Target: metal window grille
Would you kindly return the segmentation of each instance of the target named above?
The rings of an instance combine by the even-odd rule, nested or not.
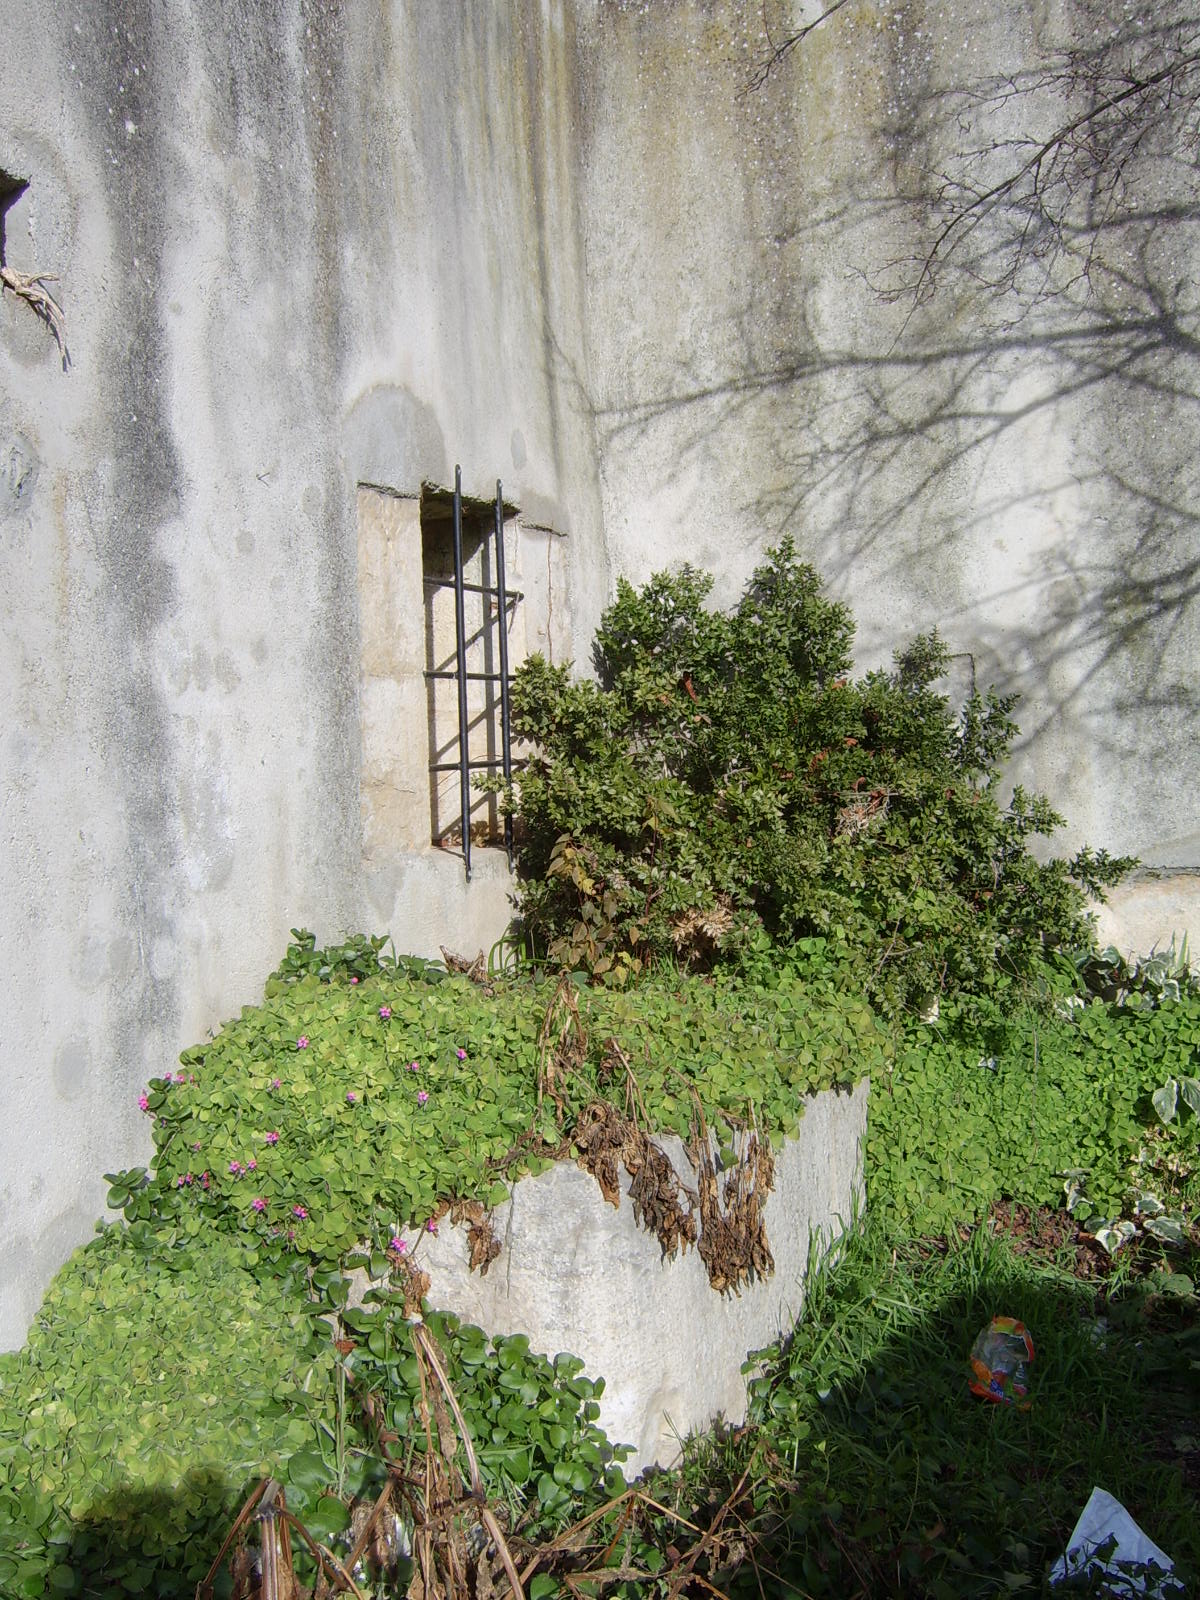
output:
[[[456,463],[452,511],[453,545],[453,577],[425,576],[426,587],[454,589],[455,667],[425,672],[426,679],[457,681],[458,761],[447,762],[431,761],[430,773],[459,771],[462,849],[467,882],[471,880],[471,846],[470,827],[471,771],[500,769],[507,784],[511,779],[514,765],[511,752],[508,632],[509,614],[524,597],[520,591],[508,591],[506,583],[504,541],[504,506],[501,481],[497,479],[494,511],[495,585],[467,583],[464,578],[461,468]],[[500,707],[500,759],[471,760],[467,682],[498,684]],[[489,626],[497,626],[499,672],[467,672],[467,638],[464,597],[467,593],[478,594],[484,599],[482,633],[485,639]],[[512,818],[506,815],[504,823],[505,846],[511,868],[513,851]],[[492,598],[497,602],[494,612],[486,602]]]

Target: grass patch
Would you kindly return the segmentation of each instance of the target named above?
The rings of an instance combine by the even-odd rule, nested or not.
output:
[[[695,1513],[714,1503],[757,1447],[764,1469],[758,1506],[741,1542],[749,1557],[714,1569],[711,1580],[731,1594],[973,1596],[1043,1592],[1045,1571],[1061,1553],[1080,1510],[1097,1483],[1116,1495],[1176,1563],[1182,1578],[1200,1572],[1200,1532],[1195,1515],[1198,1459],[1195,1427],[1200,1351],[1193,1304],[1163,1302],[1122,1274],[1105,1286],[1083,1282],[1043,1255],[1023,1254],[984,1226],[950,1245],[899,1239],[877,1218],[847,1240],[837,1267],[816,1276],[790,1346],[756,1381],[749,1430],[734,1444],[700,1443],[680,1480],[676,1496]],[[967,1354],[976,1335],[996,1313],[1023,1320],[1035,1339],[1031,1410],[1026,1414],[975,1399],[967,1392]],[[736,1554],[739,1532],[731,1528],[726,1550]]]

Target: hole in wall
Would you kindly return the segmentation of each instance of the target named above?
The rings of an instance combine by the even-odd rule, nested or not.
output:
[[[0,266],[8,265],[7,246],[7,229],[10,210],[28,189],[28,181],[17,177],[0,168]]]

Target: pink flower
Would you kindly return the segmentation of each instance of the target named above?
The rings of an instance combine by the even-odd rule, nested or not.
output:
[[[252,1202],[252,1209],[260,1213],[264,1212],[267,1208],[267,1200],[261,1196],[257,1196]]]
[[[236,1177],[241,1175],[244,1170],[241,1163],[236,1160],[231,1160],[228,1169],[230,1174]]]
[[[207,1170],[202,1174],[201,1181],[202,1187],[206,1190],[210,1187],[210,1176]]]
[[[296,1049],[306,1049],[309,1045],[309,1040],[307,1036],[301,1034],[296,1041]]]
[[[303,1220],[307,1219],[308,1215],[307,1209],[301,1205],[297,1205],[292,1208],[292,1214],[299,1219]]]
[[[177,1176],[176,1185],[179,1188],[193,1184],[193,1176],[191,1172],[187,1172]]]
[[[419,1071],[419,1066],[418,1062],[414,1060],[408,1064],[408,1070],[411,1072],[415,1072]]]
[[[143,1092],[138,1098],[138,1104],[139,1108],[142,1112],[146,1112],[149,1107],[149,1103],[148,1096]]]
[[[456,1049],[456,1056],[460,1061],[466,1059],[467,1053],[463,1048],[460,1047]]]
[[[357,975],[352,975],[349,981],[352,986],[359,984],[360,980]]]
[[[180,1072],[173,1075],[173,1081],[177,1084],[181,1084],[187,1081],[187,1077],[184,1073]]]
[[[277,1077],[271,1081],[269,1088],[271,1091],[281,1089],[281,1080]]]
[[[426,1227],[427,1232],[436,1236],[438,1232],[438,1230],[433,1219],[431,1218],[427,1220]]]
[[[382,1020],[390,1020],[392,1013],[390,1006],[384,1005],[379,1008],[379,1015]]]
[[[201,1148],[201,1143],[198,1141],[192,1143],[191,1148],[193,1152],[198,1152]]]
[[[398,1235],[393,1235],[389,1242],[389,1249],[396,1253],[402,1253],[406,1251],[406,1241]]]
[[[278,1143],[280,1137],[278,1131],[269,1131],[264,1135],[265,1143],[269,1145],[274,1145]]]
[[[257,1161],[252,1158],[245,1165],[244,1171],[249,1172],[257,1170]]]
[[[418,1092],[417,1098],[418,1104],[424,1106],[427,1102],[429,1097],[427,1091],[422,1090]]]
[[[347,1103],[351,1105],[355,1104],[357,1100],[356,1094],[352,1091],[348,1091],[345,1098]]]

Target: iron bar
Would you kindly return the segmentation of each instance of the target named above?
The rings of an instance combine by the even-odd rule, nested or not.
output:
[[[458,674],[456,670],[447,669],[445,670],[426,670],[423,675],[427,679],[458,679]],[[466,675],[468,681],[499,682],[499,673],[469,672]]]
[[[490,586],[464,582],[463,586],[464,592],[481,594],[496,597],[500,592],[497,588]],[[422,580],[425,586],[451,588],[455,586],[453,577],[427,577]],[[516,604],[525,597],[521,591],[510,591],[508,595],[508,602],[515,608]]]
[[[457,669],[458,681],[459,757],[462,846],[467,883],[471,878],[469,729],[467,695],[464,596],[461,468],[456,463],[453,505],[453,542]]]
[[[497,478],[495,510],[496,580],[499,601],[498,620],[500,667],[501,733],[502,767],[506,790],[511,783],[512,771],[510,725],[508,640],[507,635],[507,607],[504,538],[504,507],[501,481]],[[510,872],[513,865],[513,826],[511,812],[506,809],[504,821],[504,836]]]
[[[494,770],[502,766],[500,759],[470,761],[469,766],[471,770]],[[458,771],[461,764],[457,761],[441,763],[432,763],[429,768],[430,772],[449,771]],[[524,766],[525,762],[516,762],[515,766]]]

